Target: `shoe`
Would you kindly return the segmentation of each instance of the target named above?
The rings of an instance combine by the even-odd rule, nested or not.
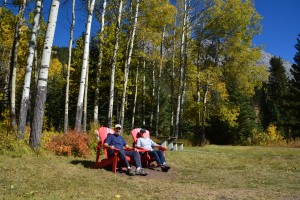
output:
[[[149,174],[142,169],[139,169],[135,171],[135,174],[138,175],[145,176]]]
[[[161,168],[163,172],[168,172],[168,171],[171,167],[165,164],[166,165],[162,165]]]
[[[172,168],[167,164],[165,164],[161,165],[168,169]]]
[[[136,175],[135,172],[132,171],[132,169],[127,169],[127,170],[126,174],[130,176],[135,176]]]

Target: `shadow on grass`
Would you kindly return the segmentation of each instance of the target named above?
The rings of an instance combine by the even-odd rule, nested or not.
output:
[[[95,163],[94,161],[84,160],[73,160],[72,159],[71,164],[76,165],[80,164],[81,165],[85,167],[83,168],[94,169],[100,169],[96,167],[95,168]],[[104,169],[111,172],[112,171],[112,167],[111,166],[108,166],[103,168]]]
[[[86,168],[90,168],[93,169],[95,164],[95,162],[87,160],[74,160],[70,162],[72,163],[71,164],[77,165],[80,164]]]

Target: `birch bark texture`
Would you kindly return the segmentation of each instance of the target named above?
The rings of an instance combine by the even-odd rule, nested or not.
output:
[[[57,20],[58,13],[60,4],[60,0],[52,0],[47,28],[45,38],[42,56],[41,63],[38,80],[37,90],[34,111],[33,120],[30,135],[30,139],[29,143],[32,148],[35,149],[39,148],[41,139],[43,125],[43,121],[45,108],[45,104],[47,92],[47,87],[49,67],[52,49]]]
[[[132,53],[133,49],[134,42],[136,29],[138,19],[139,5],[139,0],[136,0],[136,3],[134,21],[133,28],[131,32],[130,43],[129,51],[128,55],[127,62],[125,62],[124,76],[124,82],[122,96],[120,116],[120,123],[123,128],[125,114],[126,100],[126,96],[128,81],[128,76],[130,68],[131,60]]]
[[[65,96],[66,94],[65,101],[65,106],[64,123],[64,132],[66,135],[68,128],[68,120],[69,102],[69,86],[70,80],[69,82],[70,76],[70,69],[72,57],[72,51],[73,39],[75,23],[75,0],[72,0],[72,22],[70,28],[70,36],[68,54],[68,63],[67,70],[66,85],[66,89]]]
[[[11,57],[10,68],[10,91],[10,109],[11,125],[15,130],[17,125],[16,118],[16,79],[18,55],[18,49],[20,41],[21,28],[23,21],[25,8],[27,0],[23,0],[19,8],[18,15],[18,21],[15,28],[15,31],[13,44]]]
[[[159,129],[160,111],[160,98],[161,84],[161,80],[163,64],[163,47],[165,35],[165,28],[164,26],[162,33],[161,45],[160,50],[160,58],[159,71],[158,75],[157,92],[157,96],[156,101],[157,99],[156,108],[156,122],[155,135],[157,138]]]
[[[106,4],[106,0],[104,0],[103,3],[102,11],[101,16],[101,27],[99,39],[100,39],[99,48],[99,58],[97,66],[97,71],[96,84],[95,91],[94,110],[94,116],[93,118],[94,124],[96,127],[99,121],[98,119],[99,107],[99,88],[101,72],[102,68],[103,54],[103,44],[104,34],[105,22]]]
[[[89,55],[90,37],[91,27],[93,15],[95,0],[88,0],[88,17],[86,27],[85,39],[84,50],[82,68],[81,75],[79,92],[78,97],[77,108],[75,126],[75,132],[81,132],[82,126],[82,121],[83,105],[84,93],[86,81],[86,77],[87,67],[89,59]]]
[[[31,38],[29,44],[29,54],[27,60],[26,70],[25,75],[23,89],[19,118],[18,133],[18,138],[23,140],[24,138],[24,134],[26,125],[28,109],[30,97],[30,89],[32,70],[33,62],[36,48],[37,40],[37,32],[39,28],[40,17],[43,0],[37,0],[36,4],[35,13],[31,35]]]
[[[183,61],[184,57],[184,48],[185,40],[186,28],[186,24],[187,14],[186,16],[187,10],[187,5],[186,0],[184,0],[184,9],[183,22],[181,36],[180,53],[180,57],[179,76],[178,92],[177,97],[177,105],[175,123],[175,129],[176,127],[175,133],[175,137],[178,137],[180,129],[180,119],[181,103],[181,99],[183,84],[184,65]]]
[[[113,113],[114,95],[115,76],[115,71],[117,59],[118,45],[119,39],[119,35],[121,23],[122,10],[123,0],[119,0],[118,18],[116,27],[115,32],[115,41],[113,57],[112,65],[111,70],[111,79],[110,88],[109,101],[108,120],[108,127],[112,127],[112,117]]]

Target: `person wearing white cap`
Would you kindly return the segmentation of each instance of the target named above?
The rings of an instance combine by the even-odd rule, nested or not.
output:
[[[120,124],[116,124],[114,129],[116,133],[112,134],[108,134],[108,136],[106,140],[105,141],[104,146],[110,148],[111,150],[112,151],[108,151],[108,156],[112,158],[114,151],[114,149],[118,149],[118,156],[122,162],[126,164],[127,170],[127,174],[131,176],[138,175],[146,176],[148,173],[143,170],[142,167],[141,162],[140,155],[137,149],[135,148],[130,147],[126,142],[124,138],[120,135],[121,133],[121,128],[122,128]],[[126,156],[127,156],[131,157],[134,161],[137,167],[135,172],[133,171],[132,170],[126,158]],[[127,151],[129,150],[134,150],[132,151]]]

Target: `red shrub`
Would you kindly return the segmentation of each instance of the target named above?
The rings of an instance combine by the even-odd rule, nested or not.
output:
[[[68,156],[72,155],[76,157],[87,157],[91,154],[89,147],[88,148],[89,142],[89,137],[87,134],[83,133],[68,132],[67,134],[60,134],[56,136],[52,137],[51,141],[47,144],[48,151],[49,150],[54,152],[58,155],[64,155]]]

